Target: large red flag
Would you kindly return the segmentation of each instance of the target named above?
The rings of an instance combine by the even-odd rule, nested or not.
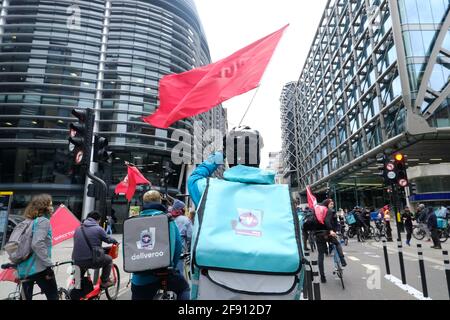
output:
[[[62,204],[53,214],[50,220],[51,228],[52,226],[52,244],[55,245],[59,243],[69,239],[73,237],[76,229],[80,225],[80,221]]]
[[[279,30],[255,42],[224,59],[212,64],[179,74],[168,75],[162,78],[159,84],[159,92],[160,106],[155,113],[142,119],[157,128],[167,128],[176,121],[203,113],[231,98],[249,91],[257,87],[284,31],[289,26],[287,25]]]
[[[127,175],[123,181],[118,184],[115,189],[115,194],[125,194],[129,203],[135,194],[136,186],[146,184],[150,185],[151,184],[142,174],[137,167],[128,164]]]

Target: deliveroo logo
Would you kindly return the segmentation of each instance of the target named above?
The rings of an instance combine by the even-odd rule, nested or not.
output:
[[[140,235],[140,240],[136,242],[137,248],[141,250],[143,249],[146,250],[153,250],[155,243],[156,238],[155,237],[156,229],[154,228],[149,228],[147,231],[147,229],[142,231]]]

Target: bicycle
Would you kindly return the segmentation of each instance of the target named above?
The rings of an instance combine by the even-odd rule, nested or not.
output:
[[[106,288],[101,288],[101,278],[99,277],[99,273],[100,269],[94,269],[94,279],[96,279],[96,283],[97,284],[93,285],[94,281],[92,279],[90,274],[89,269],[81,270],[80,275],[80,283],[82,283],[81,279],[86,277],[88,281],[84,284],[89,286],[87,294],[83,294],[79,298],[75,290],[79,290],[75,288],[76,280],[74,275],[74,271],[72,272],[68,291],[70,299],[75,300],[99,300],[104,291],[108,300],[116,300],[120,289],[120,274],[118,266],[113,262],[110,278],[113,282],[113,286]],[[117,258],[119,249],[119,244],[115,244],[110,247],[104,248],[106,254],[110,256],[113,260]],[[86,273],[86,276],[83,274]]]
[[[386,226],[380,221],[376,221],[376,226],[374,234],[374,239],[376,242],[380,242],[382,237],[386,238]]]
[[[315,237],[314,232],[310,231],[308,233],[308,242],[310,246],[311,252],[315,252],[316,246],[316,241]]]
[[[160,280],[160,288],[155,295],[153,299],[154,300],[177,300],[177,296],[175,292],[171,291],[168,290],[168,278],[169,274],[173,272],[173,268],[167,268],[167,269],[156,271],[155,274]]]
[[[343,269],[341,263],[341,261],[339,255],[338,250],[336,250],[335,246],[333,243],[329,242],[330,250],[333,251],[334,251],[333,260],[334,264],[334,268],[333,275],[337,275],[341,282],[342,287],[343,291],[345,288],[343,276]]]
[[[425,226],[423,226],[425,225],[420,223],[419,225],[414,225],[413,228],[412,236],[417,240],[423,240],[427,234],[427,230]]]
[[[180,256],[180,259],[184,260],[183,261],[183,266],[184,276],[186,280],[186,281],[190,282],[191,280],[191,267],[190,265],[191,261],[191,257],[190,253],[185,253]]]
[[[5,300],[26,300],[25,293],[23,289],[23,284],[32,280],[27,279],[19,279],[17,273],[17,265],[9,263],[1,265],[1,269],[5,270],[2,277],[1,276],[0,282],[4,281],[5,282],[12,282],[17,284],[14,291],[8,294],[8,296]],[[69,292],[64,288],[60,287],[57,289],[58,295],[58,300],[70,300]],[[58,262],[51,266],[52,269],[57,268],[63,265],[72,263],[70,260],[65,262]],[[32,295],[32,297],[45,294],[41,291]]]

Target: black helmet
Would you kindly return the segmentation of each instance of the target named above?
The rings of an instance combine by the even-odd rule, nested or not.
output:
[[[261,159],[261,150],[263,147],[263,140],[258,130],[252,130],[249,126],[240,126],[232,129],[224,138],[224,155],[226,156],[229,166],[233,167],[237,165],[242,165],[255,167],[259,167]]]

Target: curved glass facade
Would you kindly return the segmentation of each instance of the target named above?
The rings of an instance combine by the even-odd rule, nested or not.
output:
[[[78,198],[82,195],[84,173],[70,167],[67,147],[68,125],[73,119],[70,114],[72,108],[96,108],[99,112],[97,119],[99,133],[108,138],[111,150],[115,152],[113,168],[102,170],[107,181],[113,186],[125,176],[124,160],[134,163],[157,186],[164,170],[170,165],[170,150],[178,142],[170,140],[171,131],[177,128],[185,128],[192,131],[192,119],[177,122],[172,128],[165,130],[155,129],[140,119],[154,112],[158,106],[158,82],[163,75],[182,72],[210,63],[210,55],[206,39],[193,2],[185,0],[169,1],[149,1],[91,0],[87,1],[13,0],[1,0],[0,36],[0,188],[21,192],[39,191],[39,186],[34,184],[51,183],[55,195],[72,189]],[[198,116],[205,128],[222,127],[226,119],[222,108],[216,108],[208,113]],[[169,186],[175,193],[179,183],[174,175]],[[172,167],[179,177],[181,167]],[[58,161],[51,162],[52,155]]]

